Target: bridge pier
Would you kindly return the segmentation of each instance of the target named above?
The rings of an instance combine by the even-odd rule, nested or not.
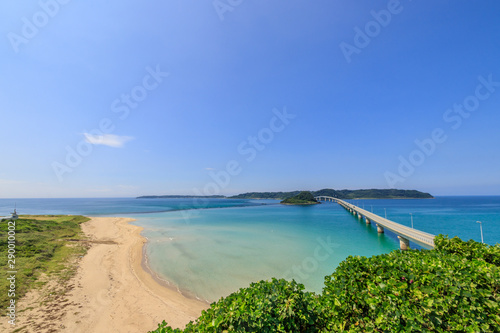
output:
[[[317,198],[322,201],[327,201],[334,202],[342,206],[347,211],[361,221],[365,221],[366,225],[376,224],[378,234],[384,234],[386,228],[397,235],[400,242],[400,250],[410,250],[410,240],[419,244],[426,244],[426,246],[424,247],[435,248],[434,240],[435,236],[431,234],[411,228],[409,228],[375,214],[369,214],[369,218],[364,214],[365,210],[343,200],[337,198],[326,196],[318,196]]]
[[[398,238],[400,241],[400,249],[404,251],[410,249],[409,240],[401,236],[398,236]]]

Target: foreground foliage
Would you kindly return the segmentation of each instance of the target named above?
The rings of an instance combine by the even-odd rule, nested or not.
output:
[[[332,275],[326,278],[322,301],[330,317],[327,329],[334,331],[366,332],[370,331],[403,332],[445,332],[449,331],[472,332],[489,332],[498,331],[500,326],[500,275],[499,268],[482,260],[471,260],[455,254],[445,254],[438,251],[411,251],[403,252],[395,251],[389,254],[370,258],[358,257],[350,257],[340,265]]]
[[[319,319],[319,302],[313,293],[303,291],[304,286],[293,281],[272,279],[271,283],[263,281],[256,283],[252,283],[249,288],[244,288],[212,304],[209,309],[205,310],[195,323],[189,323],[184,330],[172,330],[164,321],[156,332],[162,333],[173,332],[260,332],[318,332],[317,323]]]
[[[455,254],[470,260],[482,260],[486,262],[500,267],[500,244],[496,244],[495,246],[490,246],[471,240],[465,242],[457,237],[450,239],[447,237],[439,234],[435,239],[436,250],[446,254]]]
[[[351,256],[341,263],[332,275],[325,277],[325,285],[322,295],[317,296],[303,290],[303,285],[283,280],[262,281],[252,285],[214,303],[194,322],[189,323],[184,330],[171,328],[164,321],[154,333],[221,332],[452,332],[500,332],[500,245],[490,246],[472,241],[464,242],[457,238],[452,239],[439,235],[435,239],[436,250],[394,251],[390,253],[369,258]]]
[[[16,251],[15,255],[16,281],[15,299],[18,299],[25,294],[38,278],[41,272],[57,274],[59,278],[67,279],[72,272],[67,270],[67,260],[73,256],[85,254],[85,249],[81,246],[75,246],[73,241],[68,247],[69,239],[75,240],[82,238],[80,224],[90,219],[82,216],[52,216],[23,216],[16,221]],[[8,248],[7,229],[7,222],[0,222],[0,255],[3,265],[7,265],[8,260],[7,255]],[[0,272],[0,307],[5,308],[10,299],[7,292],[9,283],[7,279],[7,266]]]

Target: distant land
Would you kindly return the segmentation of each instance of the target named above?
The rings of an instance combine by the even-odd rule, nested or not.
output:
[[[318,191],[310,191],[314,197],[321,196],[329,196],[341,199],[430,199],[434,198],[431,194],[422,192],[415,190],[382,189],[372,189],[346,190],[323,189]],[[283,200],[298,195],[301,191],[293,191],[291,192],[253,192],[236,195],[228,198],[237,199],[276,199]]]
[[[422,192],[415,190],[385,189],[338,190],[330,189],[323,189],[318,191],[311,191],[313,196],[329,196],[341,199],[430,199],[434,198],[431,194]],[[160,198],[217,198],[240,199],[269,199],[284,200],[296,196],[302,192],[300,191],[293,191],[289,192],[250,192],[228,197],[220,195],[208,196],[173,195],[164,195],[157,196],[155,195],[143,196],[137,197],[141,199]]]

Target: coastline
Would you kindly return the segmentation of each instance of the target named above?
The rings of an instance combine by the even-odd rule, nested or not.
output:
[[[176,290],[158,281],[147,269],[143,249],[147,239],[141,235],[142,227],[129,224],[135,219],[111,217],[94,217],[80,226],[82,230],[88,238],[89,249],[86,255],[78,259],[76,264],[78,268],[76,274],[68,281],[64,291],[53,301],[47,301],[47,294],[52,295],[53,290],[33,290],[19,301],[19,316],[15,329],[24,328],[23,332],[74,332],[91,333],[124,332],[147,332],[156,329],[164,319],[173,328],[182,328],[190,321],[199,317],[202,311],[210,306],[206,303],[187,297]]]
[[[148,259],[144,246],[143,245],[142,254],[141,267],[160,287],[166,288],[177,293],[181,295],[187,299],[192,300],[203,303],[208,308],[212,302],[205,300],[201,299],[194,294],[187,290],[182,290],[176,285],[167,280],[166,280],[161,277],[149,266]],[[147,238],[145,242],[147,244]]]
[[[84,272],[86,268],[102,270],[102,265],[95,265],[95,260],[103,254],[109,254],[110,264],[108,274],[104,281],[108,286],[105,291],[97,292],[96,299],[100,301],[95,305],[93,310],[94,320],[86,323],[77,323],[82,314],[76,316],[70,315],[66,318],[65,327],[75,326],[67,331],[78,332],[145,332],[156,329],[158,324],[165,320],[173,327],[183,328],[190,320],[195,320],[208,305],[186,297],[175,290],[160,284],[143,266],[145,260],[143,250],[144,244],[148,241],[140,234],[144,228],[129,224],[135,220],[126,218],[93,218],[82,227],[85,233],[97,238],[110,236],[107,234],[117,229],[117,249],[113,253],[103,245],[101,251],[96,247],[91,248],[88,253],[87,267],[82,267]],[[95,281],[84,280],[79,270],[77,277],[87,284],[82,284],[83,290],[90,288],[95,290]]]

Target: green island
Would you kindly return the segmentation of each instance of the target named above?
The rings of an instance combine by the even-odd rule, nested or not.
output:
[[[305,291],[302,284],[281,279],[257,282],[211,304],[196,321],[188,323],[184,329],[172,329],[164,320],[153,333],[238,332],[444,332],[498,332],[500,327],[500,245],[491,246],[473,241],[465,242],[456,237],[451,239],[439,234],[435,239],[435,250],[413,250],[405,251],[395,250],[389,253],[370,257],[350,256],[339,265],[331,275],[325,277],[323,292],[319,295]]]
[[[329,196],[341,199],[430,199],[434,198],[431,194],[414,190],[388,189],[375,189],[345,190],[323,189],[316,191],[310,191],[314,197],[321,196]],[[137,197],[137,199],[154,199],[163,198],[167,199],[172,198],[199,198],[242,199],[269,199],[284,200],[295,196],[301,193],[301,191],[292,191],[288,192],[250,192],[227,197],[222,195],[204,196],[176,195],[150,195]]]
[[[76,260],[87,252],[84,234],[81,230],[80,224],[89,220],[88,218],[81,216],[55,215],[39,216],[21,215],[16,221],[16,249],[14,261],[17,268],[15,297],[17,301],[31,288],[40,288],[49,281],[57,281],[58,286],[63,286],[76,272]],[[0,305],[2,309],[6,308],[10,299],[8,292],[10,282],[7,278],[7,270],[2,270],[0,274]],[[8,225],[5,221],[0,223],[0,257],[5,259],[6,264],[8,259]],[[57,292],[51,293],[50,297],[56,297],[66,292],[64,288],[59,288]]]
[[[289,205],[308,205],[317,204],[321,203],[317,201],[311,193],[307,191],[303,191],[298,194],[292,197],[285,199],[279,203]]]
[[[311,193],[314,197],[321,196],[329,196],[341,199],[430,199],[434,198],[431,194],[422,192],[415,190],[385,189],[371,189],[349,190],[322,189],[317,191],[311,191]],[[292,191],[290,192],[253,192],[245,193],[229,197],[232,199],[278,199],[283,200],[298,195],[301,191]]]

